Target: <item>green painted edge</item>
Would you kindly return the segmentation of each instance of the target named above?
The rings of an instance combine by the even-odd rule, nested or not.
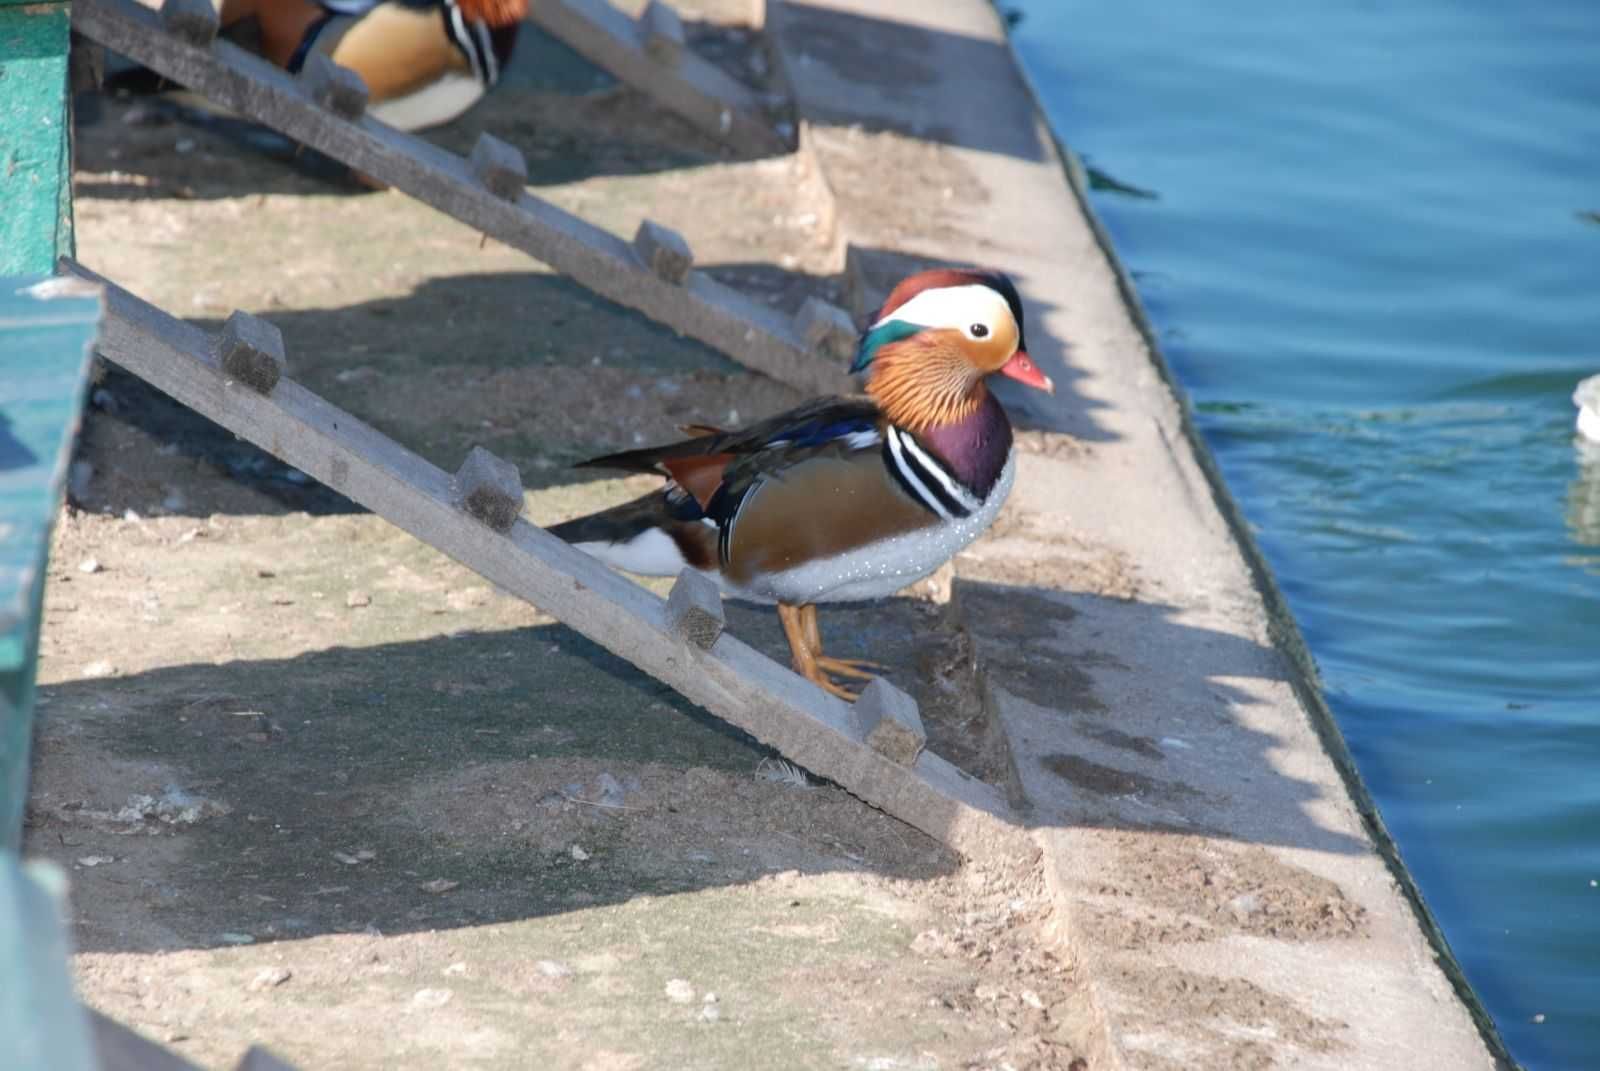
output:
[[[6,497],[9,527],[21,531],[20,542],[0,543],[8,577],[19,577],[0,607],[0,849],[18,850],[25,808],[32,737],[37,655],[51,531],[63,497],[67,471],[83,410],[94,343],[103,306],[98,290],[77,280],[42,278],[0,279],[0,416],[9,414],[21,421],[10,432],[37,460],[3,474],[0,490],[12,485],[14,493]]]
[[[68,91],[70,28],[69,4],[62,2],[19,5],[0,0],[0,203],[6,207],[0,215],[0,276],[50,273],[60,256],[74,253],[71,189],[71,130]]]

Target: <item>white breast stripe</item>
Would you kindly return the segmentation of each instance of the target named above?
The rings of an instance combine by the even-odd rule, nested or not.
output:
[[[481,83],[485,82],[484,72],[472,39],[469,34],[459,7],[454,4],[449,4],[449,13],[454,37],[461,45],[470,63],[475,78]]]
[[[733,515],[720,527],[718,548],[719,560],[726,565],[731,556],[731,545],[734,533],[745,509],[767,483],[763,478],[749,488],[740,499]]]
[[[915,492],[923,505],[945,520],[954,520],[953,516],[919,478],[912,465],[908,463],[903,453],[903,437],[892,425],[888,430],[887,440],[892,458],[900,475]]]
[[[481,54],[486,65],[486,82],[491,87],[497,84],[500,75],[497,57],[492,46],[489,29],[483,21],[474,21],[473,28],[476,32],[478,44],[481,50]]]
[[[958,502],[969,512],[978,508],[980,501],[966,488],[953,478],[939,461],[928,454],[921,448],[914,435],[892,429],[898,436],[904,447],[922,467],[927,472],[938,481],[954,500]]]

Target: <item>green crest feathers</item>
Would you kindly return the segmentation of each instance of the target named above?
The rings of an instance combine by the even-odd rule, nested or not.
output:
[[[878,351],[882,346],[908,338],[925,329],[922,325],[896,320],[891,320],[870,330],[863,336],[855,359],[850,368],[851,373],[860,373],[868,367]]]

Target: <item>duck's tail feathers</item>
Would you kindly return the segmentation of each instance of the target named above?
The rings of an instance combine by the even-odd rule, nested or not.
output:
[[[611,566],[645,576],[675,576],[687,566],[714,572],[718,567],[717,528],[698,519],[685,519],[674,512],[666,496],[657,491],[628,503],[552,526],[548,532]]]
[[[601,468],[632,472],[640,472],[670,475],[665,463],[672,460],[711,453],[714,442],[713,433],[708,432],[677,443],[625,451],[586,460],[575,464],[574,468]]]

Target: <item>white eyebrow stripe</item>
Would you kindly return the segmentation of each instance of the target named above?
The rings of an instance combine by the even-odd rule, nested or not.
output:
[[[895,436],[920,464],[921,468],[927,472],[940,483],[952,499],[959,503],[970,512],[977,510],[981,503],[970,491],[953,478],[942,463],[925,452],[912,434],[898,432]]]
[[[873,328],[898,320],[928,327],[965,328],[975,322],[992,322],[1003,309],[1008,318],[1012,313],[1004,297],[990,287],[978,283],[925,290],[874,323]]]

